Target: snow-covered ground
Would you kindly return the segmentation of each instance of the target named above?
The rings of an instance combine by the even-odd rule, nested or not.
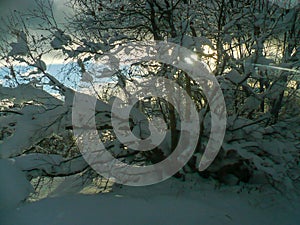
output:
[[[32,203],[25,203],[16,208],[4,209],[0,210],[0,225],[79,225],[108,224],[124,224],[132,225],[137,224],[141,225],[148,224],[173,224],[222,225],[228,224],[285,225],[295,225],[300,224],[300,198],[296,197],[290,198],[282,196],[277,192],[269,188],[265,188],[260,191],[249,191],[249,188],[233,187],[223,187],[216,189],[214,185],[204,180],[197,179],[197,180],[183,182],[173,178],[161,183],[146,187],[134,187],[120,186],[114,187],[112,192],[103,194],[91,195],[71,195],[62,197],[48,198]]]

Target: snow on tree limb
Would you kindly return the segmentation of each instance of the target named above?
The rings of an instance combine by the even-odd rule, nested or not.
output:
[[[29,176],[33,178],[35,177],[42,176],[56,177],[63,176],[67,176],[78,173],[83,171],[90,166],[88,165],[81,155],[76,156],[72,158],[64,158],[60,155],[48,154],[34,153],[23,155],[11,159],[18,168],[23,171]]]

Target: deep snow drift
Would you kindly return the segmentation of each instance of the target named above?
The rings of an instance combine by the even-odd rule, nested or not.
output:
[[[127,225],[142,224],[195,224],[199,225],[242,224],[284,225],[293,224],[300,224],[300,202],[298,197],[290,198],[284,197],[274,190],[270,188],[265,188],[260,191],[249,191],[249,188],[235,187],[222,187],[216,190],[213,185],[206,180],[189,181],[183,182],[173,178],[161,183],[146,187],[130,187],[120,186],[114,187],[112,192],[104,194],[90,195],[71,195],[63,197],[49,198],[33,203],[25,203],[14,209],[7,209],[0,211],[0,225],[77,225],[110,224],[129,224]]]

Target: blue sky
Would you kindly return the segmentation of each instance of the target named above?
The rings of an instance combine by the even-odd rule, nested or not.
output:
[[[63,64],[51,64],[53,65],[48,65],[47,72],[51,74],[57,78],[57,79],[65,85],[72,88],[76,88],[80,80],[80,76],[76,75],[76,70],[71,70],[72,64],[67,65]],[[5,76],[9,74],[9,69],[8,69],[4,67],[0,67],[0,78],[1,84],[2,82],[5,87],[8,83],[4,81]],[[15,66],[16,71],[20,73],[24,73],[28,71],[28,67],[22,66]]]

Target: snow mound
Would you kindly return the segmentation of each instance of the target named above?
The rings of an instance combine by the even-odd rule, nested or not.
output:
[[[27,198],[30,193],[34,191],[33,187],[32,186],[29,181],[25,178],[25,175],[18,168],[14,166],[12,161],[3,159],[0,159],[0,209],[16,207],[19,203]]]

